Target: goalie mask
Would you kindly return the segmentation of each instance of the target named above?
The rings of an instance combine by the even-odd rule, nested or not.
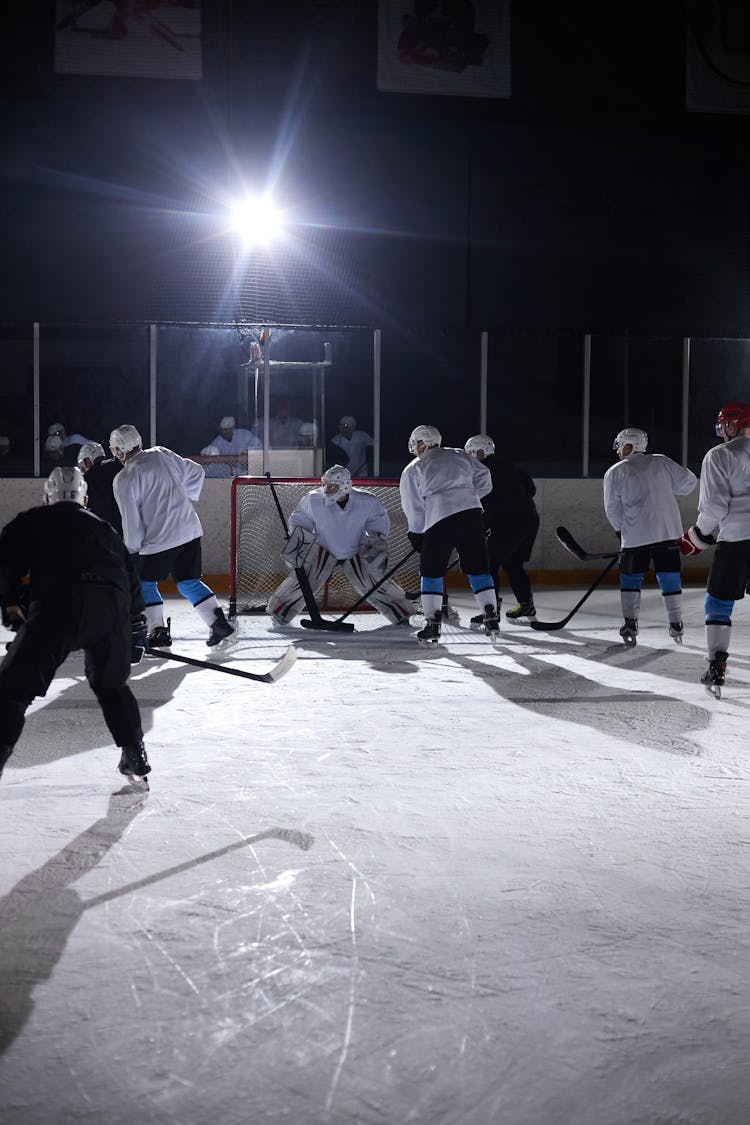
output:
[[[103,448],[99,442],[87,442],[81,446],[77,459],[77,464],[79,468],[83,469],[83,463],[86,459],[94,462],[98,459],[102,459],[106,456]]]
[[[476,458],[481,451],[485,457],[492,455],[495,451],[495,444],[492,438],[485,434],[482,434],[474,436],[467,440],[464,447],[465,451]]]
[[[734,424],[737,430],[746,427],[750,427],[750,405],[742,402],[733,402],[725,405],[721,408],[718,414],[715,427],[715,432],[718,437],[724,437],[724,426],[730,423]]]
[[[87,494],[87,485],[83,475],[79,468],[57,466],[50,474],[44,486],[44,499],[45,505],[51,505],[63,501],[70,501],[85,506]]]
[[[336,503],[343,499],[351,492],[352,484],[351,474],[347,468],[335,464],[322,475],[321,480],[326,504]]]
[[[111,451],[114,456],[118,456],[118,453],[127,453],[139,448],[142,446],[142,439],[140,434],[134,426],[125,424],[112,431],[109,441]]]
[[[619,432],[613,443],[613,448],[617,453],[626,445],[630,444],[633,448],[633,452],[638,452],[642,453],[646,451],[648,440],[646,432],[641,429],[633,428],[626,428]]]
[[[409,439],[408,446],[409,452],[414,456],[419,456],[417,449],[417,443],[422,442],[427,448],[438,447],[442,444],[442,436],[440,432],[436,427],[429,425],[419,425],[412,432]]]

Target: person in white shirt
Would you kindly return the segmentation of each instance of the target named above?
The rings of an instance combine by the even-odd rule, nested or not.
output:
[[[219,426],[219,434],[209,443],[216,448],[219,455],[238,453],[243,453],[250,449],[260,448],[260,443],[257,437],[250,430],[236,427],[234,416],[226,416],[221,419]]]
[[[330,439],[331,456],[346,465],[353,477],[367,477],[369,473],[369,466],[367,456],[367,449],[373,445],[374,439],[365,431],[357,428],[357,421],[355,417],[350,415],[344,415],[339,422],[339,432]]]
[[[494,581],[491,577],[481,499],[493,490],[490,472],[483,462],[461,449],[442,448],[442,434],[432,425],[420,425],[414,429],[409,439],[408,448],[415,458],[403,470],[400,481],[401,504],[408,522],[410,542],[420,551],[421,595],[426,624],[416,635],[420,644],[433,645],[439,641],[445,572],[453,549],[457,549],[462,571],[467,575],[478,606],[483,615],[485,631],[493,638],[498,632],[497,601]]]
[[[702,462],[697,520],[687,531],[680,542],[684,554],[693,555],[716,543],[716,548],[709,571],[705,601],[705,623],[708,669],[701,679],[708,692],[719,697],[724,683],[734,604],[745,596],[750,582],[750,403],[732,402],[722,407],[717,415],[716,432],[723,442],[708,451]],[[710,533],[718,527],[716,536]]]
[[[696,486],[696,475],[663,454],[646,454],[648,436],[641,428],[626,428],[619,432],[612,444],[619,461],[605,472],[603,484],[605,514],[621,541],[620,572],[621,603],[624,621],[619,633],[630,648],[636,644],[642,587],[645,574],[652,562],[661,592],[670,636],[677,644],[683,641],[680,538],[682,534],[682,521],[676,497],[690,494]]]
[[[276,410],[271,416],[269,422],[269,448],[297,448],[301,428],[303,424],[303,420],[292,415],[290,411],[290,402],[288,398],[280,398]],[[263,421],[261,417],[254,425],[253,430],[259,441],[262,445],[263,433]]]
[[[124,466],[113,482],[113,492],[122,516],[123,538],[129,553],[134,556],[144,598],[148,628],[148,647],[171,647],[170,621],[164,621],[163,602],[157,583],[172,577],[180,594],[189,601],[209,628],[208,646],[217,645],[234,633],[211,589],[201,581],[202,564],[201,549],[202,527],[192,503],[199,498],[205,476],[202,466],[162,446],[143,449],[141,436],[133,425],[121,425],[110,434],[110,451]]]
[[[352,486],[351,475],[346,467],[335,465],[324,472],[320,486],[303,497],[288,519],[289,537],[281,557],[289,570],[304,569],[314,594],[329,578],[339,563],[347,580],[360,595],[367,594],[386,572],[388,561],[387,535],[390,529],[390,519],[385,508],[373,493]],[[304,598],[295,574],[291,573],[273,593],[265,609],[277,625],[288,625],[304,607]],[[389,578],[367,597],[368,604],[394,624],[408,623],[411,609],[400,586]]]

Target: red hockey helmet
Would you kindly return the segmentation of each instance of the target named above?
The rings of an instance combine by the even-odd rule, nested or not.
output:
[[[723,406],[720,410],[717,417],[715,429],[717,436],[724,437],[724,426],[728,423],[733,423],[738,430],[745,427],[750,427],[750,404],[742,402],[731,402]]]

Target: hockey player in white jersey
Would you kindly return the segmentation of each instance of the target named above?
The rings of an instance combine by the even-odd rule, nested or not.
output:
[[[388,562],[387,536],[390,529],[388,512],[374,494],[352,486],[351,473],[341,465],[334,465],[323,474],[320,486],[303,497],[287,521],[290,535],[282,554],[283,563],[292,570],[303,568],[314,594],[329,578],[339,563],[348,581],[360,595],[366,594],[385,574]],[[297,578],[292,572],[269,598],[266,610],[276,624],[287,625],[306,605]],[[395,624],[408,623],[410,608],[403,591],[393,580],[387,579],[368,598],[368,603]]]
[[[620,573],[621,604],[625,622],[619,632],[627,646],[636,645],[642,586],[645,574],[652,562],[661,592],[670,636],[677,643],[683,643],[680,537],[682,533],[682,523],[676,496],[688,495],[696,486],[695,474],[663,454],[646,454],[648,438],[643,429],[627,428],[619,432],[612,444],[619,461],[605,472],[603,484],[605,513],[621,542]]]
[[[491,576],[481,499],[492,491],[490,469],[462,449],[442,448],[442,434],[432,425],[419,425],[410,435],[408,447],[414,458],[403,470],[400,481],[401,503],[408,522],[410,542],[420,551],[421,596],[426,623],[416,636],[422,645],[436,644],[440,637],[441,612],[445,573],[453,548],[457,550],[462,571],[467,575],[478,606],[483,615],[485,631],[493,637],[498,633],[497,603],[494,580]]]
[[[123,538],[130,554],[137,557],[136,566],[141,582],[149,631],[148,646],[154,648],[171,646],[170,623],[165,621],[158,583],[172,577],[180,594],[190,602],[209,629],[207,645],[215,646],[235,633],[211,589],[201,581],[202,563],[201,547],[202,527],[192,502],[199,498],[205,476],[202,466],[161,446],[143,449],[141,436],[133,425],[122,425],[110,434],[111,451],[125,467],[114,479],[113,492],[122,516]]]
[[[732,402],[722,407],[717,417],[716,432],[723,442],[706,452],[701,468],[698,512],[695,524],[686,531],[681,543],[683,554],[694,555],[716,543],[716,549],[710,566],[705,599],[705,623],[708,669],[701,679],[709,692],[719,697],[725,678],[734,603],[744,597],[750,582],[750,403]],[[711,533],[718,527],[716,537]]]

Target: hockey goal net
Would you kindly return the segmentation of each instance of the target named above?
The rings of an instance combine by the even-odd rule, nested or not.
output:
[[[263,612],[270,595],[289,573],[279,557],[286,537],[268,480],[264,477],[237,477],[232,482],[231,517],[231,565],[230,614]],[[389,568],[405,557],[410,549],[407,533],[407,523],[400,504],[398,481],[385,479],[356,479],[354,485],[371,492],[383,503],[390,517],[389,550]],[[337,567],[328,583],[315,596],[321,611],[345,612],[359,597],[344,578],[341,568]],[[321,484],[319,478],[275,478],[273,483],[286,521],[304,495]],[[414,552],[392,578],[406,591],[419,590],[419,556]]]

